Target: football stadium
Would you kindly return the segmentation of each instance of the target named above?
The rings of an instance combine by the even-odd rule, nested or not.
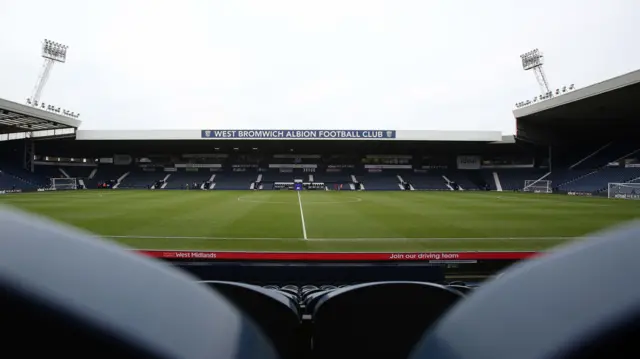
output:
[[[513,115],[515,134],[492,130],[414,130],[360,126],[350,129],[322,126],[303,128],[225,128],[120,130],[88,128],[80,115],[47,102],[40,97],[54,63],[65,63],[68,46],[46,39],[41,49],[45,62],[32,96],[22,103],[0,98],[0,322],[6,330],[2,340],[4,353],[19,352],[24,357],[192,359],[354,359],[358,358],[411,359],[562,359],[631,357],[640,334],[640,287],[636,284],[640,268],[640,142],[640,69],[584,87],[549,88],[539,49],[521,55],[523,69],[534,71],[542,92],[505,110]],[[178,36],[180,44],[151,41],[154,54],[175,60],[172,48],[187,41]],[[180,81],[189,76],[180,57]],[[152,32],[127,50],[134,53]],[[195,109],[200,117],[216,117],[203,109]],[[149,69],[147,81],[162,75]],[[174,97],[188,96],[172,88]]]
[[[166,258],[199,255],[188,250],[221,251],[217,256],[265,253],[265,260],[273,253],[300,253],[300,259],[322,258],[322,253],[365,259],[373,252],[376,258],[420,259],[419,253],[446,251],[464,259],[499,258],[519,259],[640,216],[640,208],[634,200],[640,198],[640,151],[634,133],[640,70],[513,110],[519,133],[507,137],[496,131],[302,130],[182,130],[116,131],[82,130],[80,121],[29,106],[2,100],[2,177],[2,202],[67,223],[116,242]]]
[[[27,221],[5,214],[3,262],[22,268],[34,282],[57,283],[54,274],[29,270],[19,258],[39,258],[42,268],[55,268],[59,265],[107,269],[108,276],[99,275],[117,292],[129,293],[124,278],[141,276],[146,266],[127,272],[132,258],[96,252],[95,246],[116,247],[161,260],[188,273],[226,298],[254,321],[269,341],[248,338],[259,353],[224,358],[274,357],[289,358],[352,358],[363,352],[372,357],[383,351],[388,358],[406,358],[426,328],[463,297],[470,296],[459,306],[467,319],[446,321],[437,328],[469,326],[488,320],[486,312],[508,321],[513,313],[503,309],[525,305],[531,314],[566,312],[566,305],[539,299],[533,304],[524,300],[535,288],[548,292],[549,272],[563,284],[555,289],[577,302],[604,289],[593,285],[565,286],[589,266],[597,265],[600,277],[636,275],[631,247],[611,243],[637,243],[637,233],[621,240],[601,231],[640,217],[640,150],[635,122],[640,114],[640,70],[569,92],[559,90],[547,98],[521,104],[513,112],[518,132],[512,137],[493,131],[410,131],[387,129],[335,130],[255,130],[233,129],[121,131],[83,130],[80,120],[39,107],[0,100],[0,203],[38,216]],[[35,229],[28,239],[14,234],[12,227],[38,222],[38,217],[77,227],[87,239],[83,245],[59,238],[66,229]],[[481,284],[517,262],[524,263],[519,280]],[[161,303],[171,297],[146,288],[129,299],[132,307],[150,300]],[[475,303],[471,293],[493,286],[507,291],[514,302],[505,302],[505,294]],[[413,351],[430,356],[443,350],[429,337]],[[172,289],[172,276],[154,274],[150,281]],[[484,327],[474,334],[485,340],[494,332]],[[194,321],[193,313],[180,310],[183,321]],[[570,251],[582,241],[591,243],[581,250]],[[378,309],[385,313],[385,320],[370,314]],[[136,322],[147,334],[149,322]],[[113,294],[94,288],[108,299]],[[187,303],[204,294],[194,292]],[[618,302],[607,296],[607,307]],[[453,334],[452,342],[466,336]],[[388,329],[403,327],[397,334]]]

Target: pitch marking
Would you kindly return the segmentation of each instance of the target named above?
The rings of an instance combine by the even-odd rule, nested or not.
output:
[[[362,198],[358,197],[343,197],[351,200],[343,201],[313,201],[305,200],[305,204],[333,204],[352,203],[363,202]],[[241,196],[236,199],[241,202],[257,203],[270,204],[291,204],[297,202],[291,201],[277,201],[259,200],[249,199],[248,196]]]
[[[404,237],[398,238],[303,238],[281,237],[219,237],[197,236],[150,236],[128,235],[108,235],[106,236],[94,236],[96,237],[118,239],[169,239],[202,240],[275,240],[279,241],[286,240],[299,240],[322,241],[437,241],[460,240],[466,241],[489,240],[566,240],[578,238],[579,237],[462,237],[458,238],[454,237],[436,237],[408,238]]]
[[[301,198],[300,191],[298,191],[297,194],[300,211],[301,220],[302,224],[303,237],[306,241],[307,237],[306,227],[305,223],[303,210]]]

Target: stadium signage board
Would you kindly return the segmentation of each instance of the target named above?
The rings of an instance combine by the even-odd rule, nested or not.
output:
[[[571,191],[566,194],[573,196],[586,196],[588,197],[592,196],[592,193],[588,192],[581,192]]]
[[[448,166],[446,165],[425,165],[421,166],[421,169],[448,169]],[[422,172],[418,170],[417,170],[414,172]]]
[[[457,156],[457,168],[463,170],[473,170],[480,169],[481,167],[481,158],[480,156],[472,155],[468,155],[464,156]]]
[[[269,261],[362,261],[370,262],[375,261],[423,261],[427,262],[436,261],[440,263],[444,261],[477,260],[520,260],[529,258],[539,254],[538,252],[432,252],[410,253],[349,253],[329,252],[325,253],[317,252],[232,252],[190,251],[137,250],[140,254],[156,258],[171,259],[212,260],[247,260],[258,261],[262,260]]]
[[[640,199],[640,195],[636,194],[616,194],[612,197],[619,199]]]
[[[386,164],[378,165],[368,164],[363,167],[366,169],[412,169],[412,165],[402,165]]]
[[[190,163],[184,163],[182,164],[175,164],[176,169],[177,168],[221,168],[223,164],[210,164]]]
[[[22,191],[21,189],[17,189],[15,190],[4,190],[0,191],[0,194],[4,194],[17,193],[21,193]]]
[[[309,169],[313,168],[313,169],[317,168],[318,164],[269,164],[268,166],[269,168],[292,169]]]
[[[396,139],[396,131],[392,130],[201,130],[201,138],[208,139],[323,139],[327,140],[334,139],[356,139],[365,140]]]

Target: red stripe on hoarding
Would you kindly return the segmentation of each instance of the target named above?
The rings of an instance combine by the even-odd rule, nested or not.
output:
[[[279,261],[411,261],[452,260],[519,260],[529,258],[539,253],[537,252],[426,252],[408,253],[404,252],[390,253],[337,253],[327,252],[323,253],[317,252],[235,252],[213,251],[173,251],[151,250],[139,250],[138,253],[155,258],[174,259],[223,260]]]

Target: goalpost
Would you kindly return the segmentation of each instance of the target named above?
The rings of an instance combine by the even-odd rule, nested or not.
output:
[[[629,199],[636,200],[640,200],[640,183],[608,183],[608,198]]]
[[[75,178],[52,178],[51,181],[51,187],[57,190],[75,190],[78,188],[77,183],[77,179]]]
[[[551,182],[550,180],[525,180],[524,186],[523,188],[523,192],[546,193],[552,193]]]

